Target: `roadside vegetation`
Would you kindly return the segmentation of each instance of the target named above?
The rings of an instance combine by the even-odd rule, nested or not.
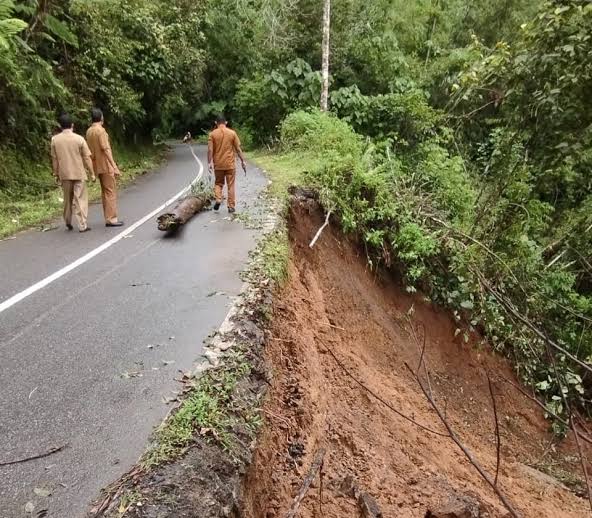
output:
[[[534,19],[527,16],[510,43],[498,42],[491,46],[476,36],[461,50],[439,52],[438,67],[450,66],[436,82],[424,83],[426,75],[407,72],[408,84],[377,94],[364,93],[357,84],[332,91],[333,114],[322,114],[293,92],[282,95],[295,109],[270,134],[280,155],[267,159],[268,168],[285,169],[285,178],[317,186],[326,210],[332,212],[344,230],[360,238],[371,265],[391,268],[403,274],[409,291],[421,290],[434,301],[451,308],[458,322],[458,332],[468,341],[473,333],[483,334],[488,342],[511,358],[519,375],[546,404],[549,416],[569,416],[574,410],[589,411],[592,350],[589,345],[592,302],[590,290],[591,219],[588,168],[590,111],[582,94],[592,78],[588,61],[592,48],[587,34],[592,26],[592,7],[586,2],[545,2]],[[302,63],[281,69],[264,80],[289,84],[291,77],[300,73],[312,81],[311,71]],[[557,434],[567,433],[566,419],[552,421]],[[410,69],[418,54],[404,57]],[[269,129],[289,111],[289,107],[270,123]],[[425,54],[426,69],[432,59]],[[256,135],[266,137],[261,127]],[[239,91],[238,106],[244,100]]]
[[[154,467],[177,458],[182,455],[193,442],[194,435],[198,434],[211,439],[218,443],[225,451],[232,453],[234,445],[233,441],[232,428],[244,420],[253,435],[257,428],[257,415],[250,416],[247,411],[236,404],[236,392],[238,381],[249,376],[252,367],[240,350],[227,355],[223,366],[207,373],[197,381],[195,385],[188,388],[188,394],[177,411],[156,430],[153,444],[142,458],[142,465],[148,468]],[[238,415],[234,415],[233,410],[240,410]]]
[[[315,166],[315,162],[310,160],[309,164],[307,159],[312,157],[308,157],[301,153],[286,153],[279,154],[275,151],[263,150],[255,150],[247,154],[248,158],[254,162],[265,171],[271,182],[267,191],[277,199],[285,201],[289,195],[288,188],[293,185],[301,185],[304,181],[304,171],[311,169]]]

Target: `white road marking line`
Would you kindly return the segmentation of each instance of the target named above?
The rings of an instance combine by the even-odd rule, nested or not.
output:
[[[88,289],[97,285],[118,270],[126,265],[158,242],[160,238],[156,238],[149,242],[138,250],[131,254],[126,256],[123,260],[80,289],[68,295],[57,304],[44,311],[15,334],[6,340],[0,342],[0,348],[11,344],[39,326],[46,320],[60,311]]]
[[[61,269],[45,278],[33,285],[11,297],[0,304],[0,314],[29,296],[40,290],[92,259],[124,238],[156,215],[185,194],[191,190],[192,186],[200,181],[204,171],[203,164],[190,147],[192,153],[198,164],[199,172],[195,179],[186,187],[163,204],[112,238],[93,250]]]

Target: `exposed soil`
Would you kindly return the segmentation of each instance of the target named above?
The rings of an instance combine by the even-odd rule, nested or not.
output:
[[[588,501],[575,494],[582,486],[575,446],[569,439],[557,446],[539,407],[502,381],[499,375],[515,380],[507,362],[476,342],[465,343],[449,313],[422,301],[421,296],[411,296],[393,279],[378,277],[367,269],[364,257],[353,244],[329,226],[312,251],[307,245],[323,221],[315,205],[302,202],[291,209],[290,234],[293,250],[288,285],[274,307],[274,319],[265,351],[273,376],[263,412],[266,420],[242,493],[245,499],[244,516],[251,518],[285,517],[320,447],[327,449],[320,477],[316,478],[301,505],[298,517],[344,518],[373,515],[372,510],[362,511],[362,503],[376,503],[384,517],[444,516],[508,516],[506,509],[450,438],[427,432],[398,416],[352,380],[328,353],[328,349],[366,386],[402,412],[431,429],[445,434],[445,430],[404,363],[417,367],[424,328],[427,332],[425,354],[435,398],[455,431],[489,474],[495,474],[496,450],[492,404],[485,370],[490,371],[499,415],[503,456],[498,484],[523,517],[589,517]],[[443,514],[447,503],[461,508],[465,514]],[[410,306],[416,308],[408,320]]]

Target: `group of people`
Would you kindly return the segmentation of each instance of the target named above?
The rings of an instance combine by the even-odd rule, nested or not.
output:
[[[62,185],[64,204],[63,217],[68,230],[73,230],[72,219],[75,216],[79,232],[86,232],[91,230],[88,224],[88,199],[87,182],[89,178],[94,182],[98,178],[100,182],[105,223],[106,227],[119,227],[124,224],[117,216],[117,178],[121,173],[114,159],[109,137],[104,127],[104,117],[101,109],[93,108],[91,112],[91,125],[86,133],[86,139],[74,132],[74,125],[71,117],[67,114],[62,114],[59,118],[60,133],[53,136],[51,143],[52,168],[56,182]],[[236,209],[235,180],[236,176],[236,154],[246,174],[246,164],[239,137],[235,131],[227,127],[227,120],[221,115],[216,118],[215,128],[208,136],[208,167],[215,177],[215,199],[214,210],[219,210],[222,202],[224,185],[227,185],[227,205],[229,213],[234,213]],[[188,131],[182,142],[191,142],[191,135]]]
[[[51,146],[52,170],[57,183],[62,185],[64,205],[63,215],[67,230],[73,230],[72,217],[76,218],[79,232],[87,232],[91,230],[88,224],[88,193],[86,184],[89,178],[94,182],[98,178],[100,182],[105,223],[106,227],[120,227],[125,223],[117,218],[117,185],[116,180],[121,174],[114,159],[108,134],[104,127],[104,119],[102,111],[94,107],[91,112],[91,125],[86,132],[86,139],[74,132],[74,125],[70,115],[62,114],[59,118],[60,132],[52,137]]]

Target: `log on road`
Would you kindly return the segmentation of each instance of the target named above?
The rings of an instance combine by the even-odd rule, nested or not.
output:
[[[157,219],[158,225],[158,229],[162,231],[174,231],[180,226],[185,224],[189,219],[202,210],[210,204],[210,197],[203,195],[193,195],[182,199],[172,211],[161,215]]]

